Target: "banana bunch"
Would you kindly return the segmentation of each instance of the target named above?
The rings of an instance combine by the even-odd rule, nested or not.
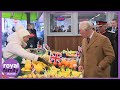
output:
[[[44,69],[47,65],[42,62],[38,61],[33,61],[32,64],[33,65],[35,70],[38,72],[45,70]]]
[[[70,72],[66,72],[68,71],[64,72],[58,72],[58,73],[57,77],[59,78],[63,78],[61,77],[65,78],[69,78],[70,76]]]
[[[55,70],[60,71],[60,69],[55,67],[56,66],[52,66],[51,65],[50,70]]]
[[[72,54],[76,54],[76,51],[70,51],[67,53]]]
[[[21,69],[22,72],[30,72],[31,70],[31,61],[30,60],[26,60],[24,67],[22,68]]]
[[[73,71],[72,70],[72,74],[71,77],[75,77],[79,78],[82,73],[83,72]]]
[[[58,72],[58,76],[59,78],[64,77],[65,78],[69,78],[71,74],[71,69],[67,68],[66,69],[66,70],[63,68],[62,67],[60,72]]]
[[[57,70],[53,70],[55,71],[47,71],[49,72],[45,73],[45,77],[49,78],[53,77],[57,77]]]
[[[34,69],[38,72],[43,71],[41,70],[45,70],[44,69],[47,65],[42,62],[38,61],[34,61],[26,60],[25,66],[20,70],[24,72],[31,71],[32,67],[33,64]]]
[[[57,77],[58,70],[59,71],[61,70],[55,67],[56,66],[51,66],[49,70],[45,72],[44,76],[45,74],[45,77],[49,77],[47,78],[52,77]]]

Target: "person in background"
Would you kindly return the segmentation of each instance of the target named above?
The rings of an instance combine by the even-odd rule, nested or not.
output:
[[[114,37],[114,47],[115,55],[115,59],[111,65],[111,77],[117,78],[118,76],[118,20],[117,19],[113,19],[111,22],[112,27],[108,28],[108,30],[111,30]],[[113,31],[114,31],[114,32],[113,33]]]
[[[40,33],[40,39],[41,37],[44,43],[44,28]]]
[[[84,70],[84,78],[109,78],[110,76],[110,65],[113,61],[115,57],[114,51],[110,41],[107,37],[98,33],[93,30],[94,26],[93,25],[90,21],[83,21],[79,23],[80,27],[79,25],[80,29],[79,27],[80,31],[80,35],[81,34],[83,38],[82,43],[82,54],[81,58],[80,65],[78,68],[79,72],[80,71]]]
[[[37,55],[29,52],[28,51],[24,49],[26,47],[27,43],[28,39],[29,41],[29,36],[30,34],[26,29],[22,28],[18,29],[20,30],[16,30],[16,32],[12,33],[7,39],[8,43],[6,47],[5,47],[3,51],[2,50],[4,60],[10,59],[14,59],[18,61],[20,64],[21,66],[22,64],[21,63],[23,58],[30,60],[39,61],[45,62],[44,63],[49,65],[49,63]]]
[[[57,25],[56,27],[56,25],[54,26],[52,31],[55,32],[56,32]]]
[[[115,59],[111,65],[111,69],[110,73],[111,77],[118,77],[118,30],[114,33],[109,32],[105,29],[107,28],[106,23],[108,22],[101,22],[101,24],[100,22],[98,26],[100,27],[98,28],[101,33],[102,34],[109,38],[112,44],[115,54]]]
[[[64,32],[66,31],[64,25],[61,25],[60,29],[62,29],[59,31]]]
[[[37,48],[37,43],[38,41],[36,31],[34,28],[35,27],[31,24],[29,24],[27,25],[27,29],[29,32],[31,37],[30,38],[28,42],[27,43],[26,49],[27,48]]]
[[[71,25],[69,25],[67,31],[67,32],[71,32]]]
[[[114,35],[113,37],[112,33],[108,32],[109,31],[105,29],[107,29],[107,22],[105,21],[98,21],[97,26],[99,33],[107,37],[108,37],[111,42],[112,46],[114,46]]]
[[[8,34],[9,33],[6,32],[2,33],[2,42],[4,48],[6,46],[8,42],[7,41]]]
[[[115,35],[114,40],[114,47],[115,55],[115,59],[111,65],[111,77],[116,78],[118,77],[118,30],[116,31],[114,37]]]
[[[111,77],[118,77],[118,20],[117,19],[113,19],[111,22],[111,27],[107,28],[108,31],[112,34],[113,40],[113,46],[115,53],[115,59],[111,65]]]
[[[113,19],[111,22],[111,27],[107,28],[108,31],[114,34],[118,29],[118,23],[117,19]]]

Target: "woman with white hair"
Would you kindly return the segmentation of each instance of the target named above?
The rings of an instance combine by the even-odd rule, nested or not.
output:
[[[8,44],[7,45],[4,49],[3,52],[3,57],[6,61],[6,59],[11,59],[9,58],[16,59],[21,65],[22,59],[23,58],[31,60],[40,61],[41,61],[48,65],[49,65],[49,63],[43,59],[39,57],[39,56],[29,52],[24,49],[26,47],[27,43],[28,39],[29,41],[29,36],[30,34],[26,29],[25,30],[23,26],[16,26],[15,29],[16,27],[16,32],[12,33],[7,39]]]

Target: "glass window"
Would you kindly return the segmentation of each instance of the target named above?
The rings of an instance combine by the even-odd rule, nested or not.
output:
[[[54,13],[56,14],[50,14],[50,32],[71,32],[71,14],[60,14]]]

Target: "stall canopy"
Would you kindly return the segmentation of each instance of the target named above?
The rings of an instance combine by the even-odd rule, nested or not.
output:
[[[11,18],[19,20],[27,20],[27,17],[26,12],[2,12],[2,18]],[[30,20],[32,21],[36,21],[38,19],[39,13],[35,12],[30,12]]]

